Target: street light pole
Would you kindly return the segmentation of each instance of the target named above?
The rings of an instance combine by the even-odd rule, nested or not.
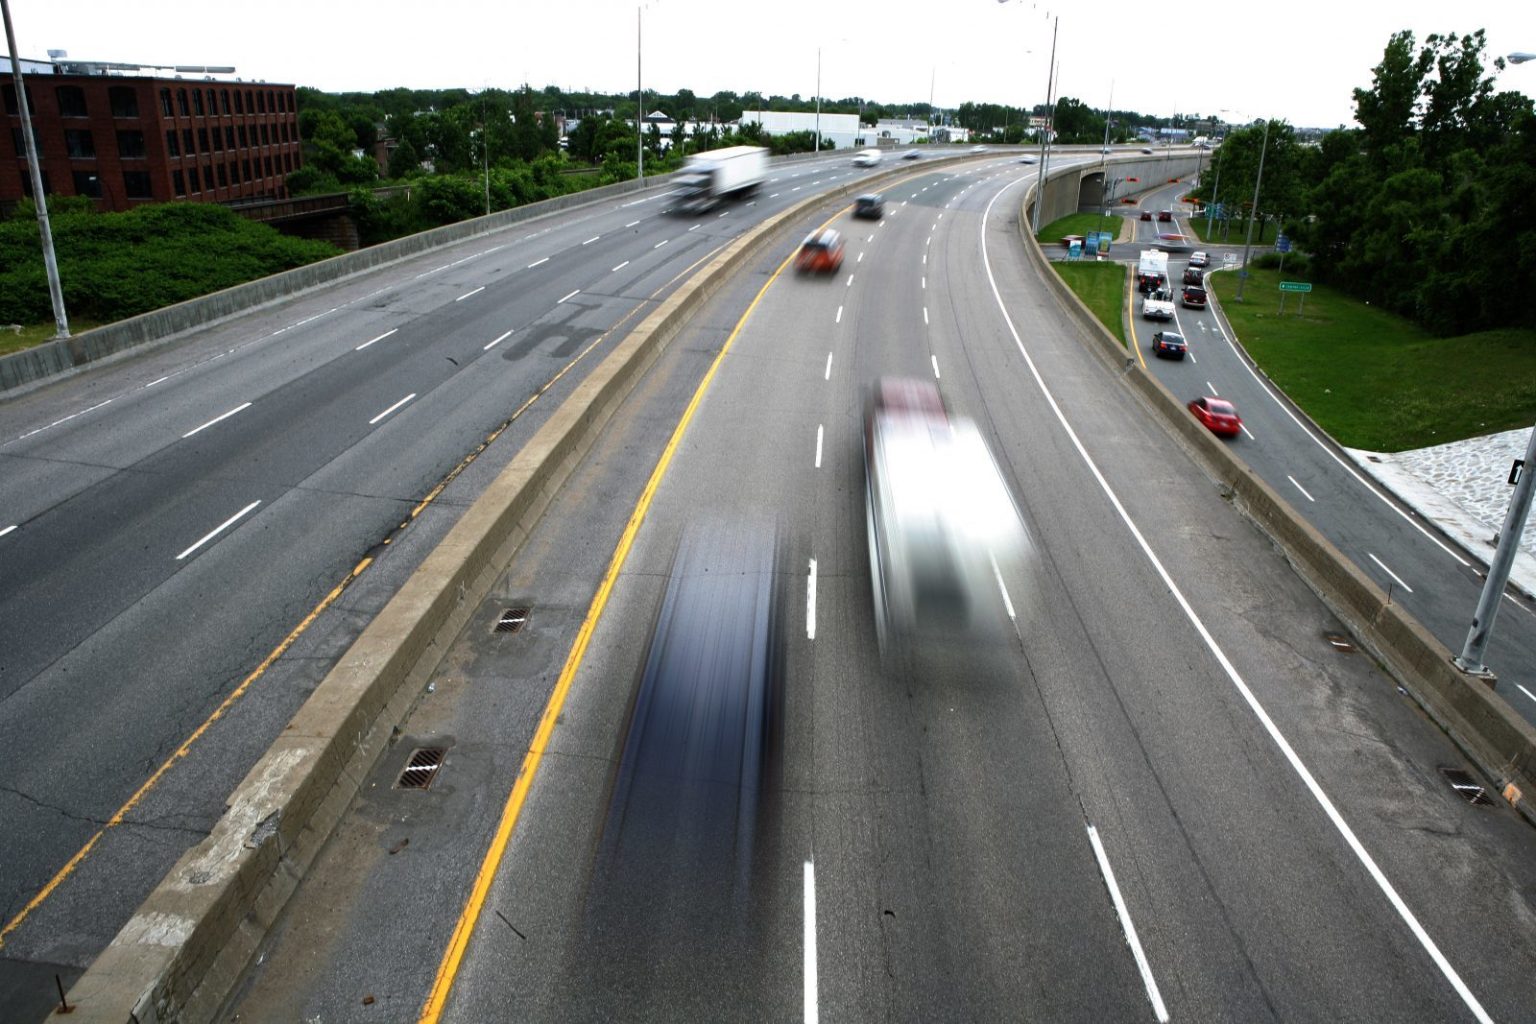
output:
[[[56,325],[55,338],[68,339],[70,335],[62,290],[52,237],[39,161],[34,137],[29,105],[7,0],[0,0],[16,92],[21,116],[21,126],[32,185],[34,204],[39,227],[46,274]]]
[[[637,175],[642,184],[644,179],[643,162],[643,90],[641,64],[642,50],[641,46],[642,32],[642,7],[637,5],[637,97],[636,116],[637,138]]]
[[[1532,503],[1533,487],[1536,483],[1536,429],[1533,429],[1523,461],[1516,463],[1511,475],[1515,489],[1497,545],[1462,652],[1453,661],[1461,670],[1474,675],[1491,675],[1482,662],[1490,638],[1499,607]]]
[[[1052,95],[1054,86],[1056,41],[1059,22],[1059,16],[1054,19],[1050,62],[1048,68],[1048,81],[1046,123],[1041,132],[1041,148],[1040,171],[1037,177],[1036,200],[1034,206],[1031,233],[1038,235],[1040,228],[1040,212],[1043,202],[1049,158],[1049,138],[1054,126],[1054,104]]]
[[[817,48],[817,67],[815,137],[814,152],[819,154],[820,133],[819,122],[821,106],[821,47]]]
[[[1253,230],[1253,223],[1258,211],[1259,194],[1265,157],[1267,150],[1267,139],[1269,132],[1270,120],[1266,118],[1260,159],[1257,171],[1253,202],[1246,234],[1243,259],[1235,301],[1242,302],[1245,283],[1248,275],[1247,270]]]

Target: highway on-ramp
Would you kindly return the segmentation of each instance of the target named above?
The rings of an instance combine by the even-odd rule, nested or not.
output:
[[[1531,831],[1507,806],[1465,804],[1435,771],[1461,759],[1368,658],[1341,654],[1324,638],[1342,627],[1078,336],[1023,256],[1017,220],[1020,169],[981,166],[887,190],[887,219],[877,227],[849,222],[840,207],[814,214],[849,231],[846,265],[831,279],[800,278],[781,268],[782,247],[721,295],[677,342],[572,481],[465,634],[292,903],[233,1008],[243,1019],[428,1020],[1520,1020],[1534,1003]],[[744,888],[663,860],[627,888],[606,872],[601,839],[626,722],[681,537],[706,521],[777,537],[783,558],[784,740]],[[993,448],[1034,539],[1034,560],[999,573],[997,598],[1017,630],[994,644],[937,641],[882,669],[869,596],[861,428],[867,385],[889,374],[935,379],[953,413],[974,417]],[[392,787],[414,747],[444,749],[441,774],[426,793]],[[553,731],[527,791],[513,789],[543,715]],[[493,632],[500,607],[532,609],[518,634]]]

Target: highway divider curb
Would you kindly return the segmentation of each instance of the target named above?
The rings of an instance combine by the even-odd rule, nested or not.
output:
[[[485,598],[560,487],[633,387],[697,310],[749,261],[779,241],[782,230],[814,206],[871,189],[876,182],[954,162],[931,159],[924,168],[903,167],[808,198],[754,227],[723,249],[638,324],[567,398],[478,498],[325,677],[226,802],[226,811],[207,838],[185,853],[68,993],[74,1020],[95,1024],[163,1024],[214,1020],[314,859],[458,634]]]
[[[1032,187],[1021,204],[1020,235],[1027,256],[1079,330],[1079,337],[1114,369],[1231,497],[1235,507],[1271,538],[1300,576],[1361,643],[1527,820],[1536,825],[1536,729],[1496,694],[1455,667],[1451,652],[1315,529],[1223,442],[1201,425],[1156,376],[1143,369],[1128,350],[1099,321],[1056,272],[1028,229]]]

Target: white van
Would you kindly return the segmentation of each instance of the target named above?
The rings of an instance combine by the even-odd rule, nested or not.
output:
[[[877,165],[883,156],[878,148],[866,148],[857,153],[853,160],[854,166],[863,167],[871,167]]]

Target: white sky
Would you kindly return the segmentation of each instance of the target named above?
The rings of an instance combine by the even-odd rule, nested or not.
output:
[[[773,0],[649,0],[644,11],[644,82],[647,90],[815,95],[819,45],[823,96],[860,96],[890,104],[926,101],[952,107],[966,100],[1019,104],[1044,102],[1053,16],[1060,14],[1059,91],[1100,108],[1110,103],[1149,114],[1198,113],[1242,120],[1268,115],[1302,126],[1353,124],[1352,88],[1367,87],[1391,33],[1407,27],[1417,36],[1487,29],[1487,57],[1536,50],[1536,5],[1529,0],[1392,0],[1290,0],[1286,3],[1177,4],[1103,0],[1091,4],[1024,0]],[[633,89],[636,75],[636,3],[617,0],[409,0],[207,3],[174,0],[9,0],[20,56],[43,60],[48,49],[66,49],[72,59],[195,65],[234,65],[243,78],[308,85],[328,91],[416,87],[557,86],[610,92]],[[1536,95],[1536,62],[1507,68],[1497,86]]]

